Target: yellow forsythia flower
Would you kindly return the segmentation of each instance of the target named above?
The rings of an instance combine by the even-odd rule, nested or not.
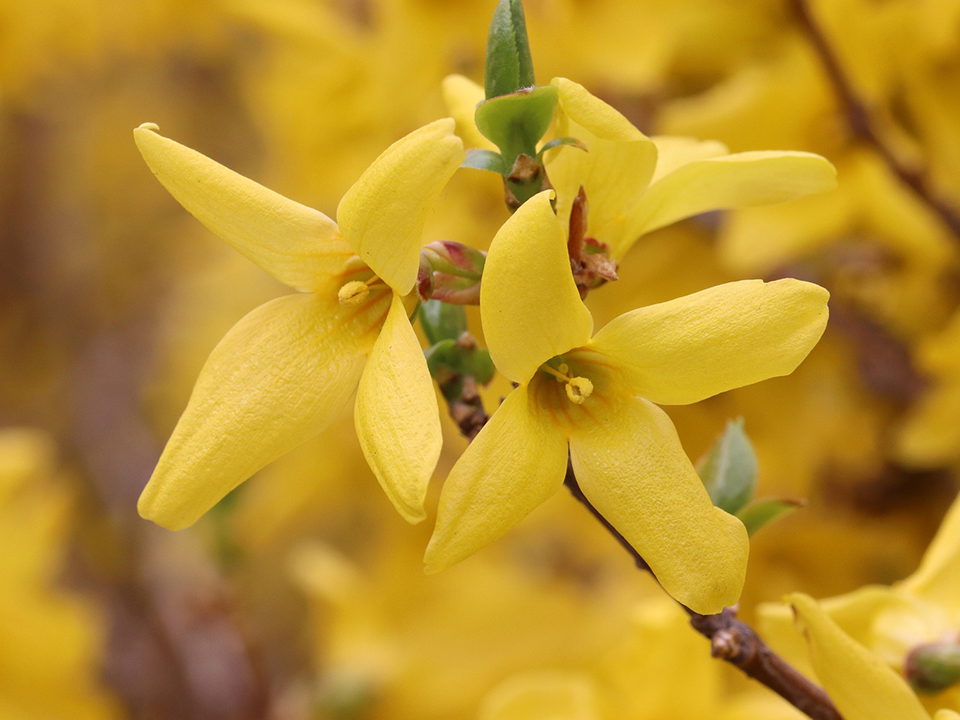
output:
[[[812,664],[824,688],[845,720],[930,720],[930,716],[904,680],[886,664],[844,632],[814,600],[807,595],[796,593],[784,599],[793,606],[798,625],[808,642]],[[935,720],[960,720],[960,714],[947,708],[936,713]]]
[[[790,279],[766,284],[758,280],[730,283],[683,298],[620,315],[592,338],[593,318],[581,300],[571,273],[563,228],[550,206],[552,191],[544,191],[523,205],[495,236],[487,259],[481,293],[481,318],[493,361],[505,377],[518,384],[454,467],[442,490],[436,529],[425,557],[428,572],[437,572],[465,558],[497,538],[559,489],[564,479],[568,448],[584,494],[642,555],[667,591],[696,612],[715,613],[738,600],[743,583],[748,551],[747,533],[740,521],[712,505],[666,414],[652,403],[689,404],[736,387],[791,373],[818,341],[826,325],[828,292],[815,285]]]
[[[847,594],[822,601],[817,607],[855,641],[870,649],[879,661],[902,672],[909,652],[917,646],[953,638],[960,623],[960,498],[954,503],[916,572],[908,578],[890,587],[868,586]],[[760,605],[761,629],[768,640],[791,659],[799,655],[797,648],[799,639],[791,627],[790,612],[781,604]],[[960,694],[951,689],[938,704],[956,705],[960,710]]]
[[[342,199],[337,214],[339,225],[321,213],[285,198],[183,146],[159,135],[155,125],[143,125],[134,134],[147,164],[176,199],[210,229],[280,281],[304,292],[275,299],[250,313],[232,328],[208,358],[187,406],[138,504],[143,516],[173,530],[189,526],[250,475],[328,427],[356,390],[356,431],[369,464],[397,510],[410,522],[423,520],[426,487],[440,453],[441,440],[438,405],[425,359],[407,315],[419,267],[422,230],[429,210],[465,156],[461,142],[453,133],[454,121],[446,119],[424,126],[392,145],[368,169]]]
[[[569,147],[547,151],[546,171],[556,191],[558,215],[565,221],[582,186],[590,206],[585,235],[609,246],[612,258],[621,259],[641,235],[706,211],[780,203],[836,188],[836,171],[824,157],[806,152],[751,152],[731,154],[722,143],[670,137],[648,138],[613,107],[590,94],[583,86],[561,77],[552,82],[558,89],[558,109],[555,137],[576,137],[586,145],[587,151]],[[473,117],[477,104],[484,99],[483,89],[462,75],[446,77],[443,85],[444,97],[466,144],[489,149],[491,144],[478,132]]]

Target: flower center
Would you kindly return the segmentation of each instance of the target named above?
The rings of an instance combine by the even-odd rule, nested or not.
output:
[[[377,276],[373,276],[365,281],[351,281],[343,285],[338,292],[338,296],[339,302],[343,305],[357,305],[363,303],[368,296],[371,290],[380,289],[385,289],[388,287]]]
[[[542,365],[540,369],[556,378],[558,382],[564,382],[566,394],[569,400],[578,405],[582,405],[586,400],[593,393],[594,387],[593,383],[588,379],[580,376],[571,377],[566,373],[569,373],[569,366],[565,363],[561,363],[556,370],[548,364]]]

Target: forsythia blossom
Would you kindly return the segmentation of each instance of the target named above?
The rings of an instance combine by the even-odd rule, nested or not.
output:
[[[592,95],[581,85],[560,77],[552,82],[558,89],[558,107],[554,134],[558,137],[574,137],[583,142],[587,150],[569,147],[550,150],[545,157],[545,167],[557,194],[557,213],[566,224],[573,204],[582,186],[590,207],[584,234],[608,247],[611,258],[621,259],[641,235],[706,211],[779,203],[836,188],[836,169],[824,158],[813,153],[769,151],[730,154],[722,143],[672,137],[647,137],[614,108]],[[478,132],[473,117],[476,106],[483,98],[483,89],[462,76],[449,76],[444,83],[444,93],[451,114],[457,119],[458,130],[467,143],[488,149],[491,145]]]
[[[960,622],[960,500],[955,500],[916,573],[891,587],[868,586],[845,595],[821,601],[817,606],[819,612],[824,613],[855,641],[870,649],[881,662],[904,673],[910,652],[920,646],[939,642],[958,643]],[[792,629],[790,614],[783,605],[766,604],[759,607],[763,632],[772,644],[791,658],[799,654],[796,647],[799,641]],[[960,692],[954,687],[944,698],[948,705],[960,706]]]
[[[463,159],[463,147],[449,118],[422,127],[388,148],[344,196],[336,213],[339,224],[317,211],[287,199],[158,134],[156,125],[143,125],[135,131],[135,139],[149,167],[174,197],[206,226],[276,278],[302,293],[274,299],[247,315],[220,342],[205,365],[188,404],[139,502],[141,515],[171,529],[187,527],[254,472],[325,429],[357,390],[355,414],[357,433],[366,458],[397,510],[410,522],[423,520],[426,487],[441,450],[439,408],[423,353],[408,318],[418,299],[412,293],[418,273],[422,231],[428,211]]]
[[[931,720],[931,716],[901,677],[878,658],[844,632],[811,597],[797,593],[784,599],[792,605],[800,628],[809,644],[811,661],[824,688],[845,720]],[[942,709],[935,714],[935,720],[960,720],[960,714],[948,709]]]
[[[518,384],[454,467],[442,490],[436,530],[424,558],[428,571],[438,571],[461,560],[497,538],[555,492],[563,483],[568,453],[585,496],[642,555],[667,591],[697,613],[714,613],[738,601],[749,555],[747,533],[739,520],[714,507],[687,456],[667,415],[654,404],[689,404],[727,390],[792,372],[818,341],[826,325],[828,292],[818,286],[794,280],[736,282],[621,315],[592,337],[593,321],[571,276],[564,231],[551,206],[552,191],[544,191],[523,205],[496,235],[488,255],[481,292],[481,319],[493,361],[506,377]]]

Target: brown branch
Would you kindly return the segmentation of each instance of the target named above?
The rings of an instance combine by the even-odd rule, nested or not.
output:
[[[844,720],[823,690],[811,682],[771,649],[748,624],[737,618],[735,610],[727,608],[717,615],[701,615],[680,604],[690,616],[691,626],[711,641],[711,656],[739,668],[744,674],[765,686],[814,720]],[[572,464],[568,461],[564,484],[570,492],[632,557],[638,569],[653,572],[640,554],[585,496],[576,479]],[[478,396],[470,399],[471,412],[458,416],[453,404],[448,409],[464,435],[471,441],[489,419]]]
[[[855,137],[871,146],[893,173],[925,204],[931,209],[960,241],[960,211],[933,186],[928,168],[924,165],[911,166],[901,160],[885,140],[867,102],[860,96],[816,17],[809,0],[791,0],[791,4],[802,28],[817,54],[845,112],[849,128]]]

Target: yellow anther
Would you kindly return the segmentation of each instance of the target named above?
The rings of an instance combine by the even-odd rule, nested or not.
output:
[[[574,377],[568,381],[565,387],[566,393],[569,399],[576,404],[583,404],[586,399],[592,394],[594,388],[593,384],[589,379],[582,377]]]
[[[342,286],[338,293],[338,297],[341,304],[348,305],[360,304],[366,299],[370,292],[370,288],[365,282],[357,281],[351,281]]]
[[[558,372],[565,376],[569,373],[570,369],[566,363],[562,363],[557,367]],[[558,382],[568,381],[559,377],[558,377]]]

